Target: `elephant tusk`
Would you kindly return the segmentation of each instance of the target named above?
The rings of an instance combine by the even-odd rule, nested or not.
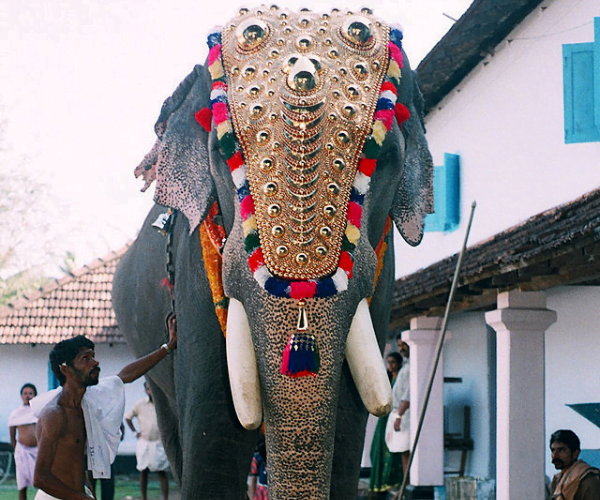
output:
[[[254,347],[251,336],[248,319],[243,306],[239,301],[231,298],[229,304],[227,323],[226,349],[229,377],[233,401],[237,416],[242,426],[249,430],[257,429],[262,421],[262,405],[260,393],[260,384]]]
[[[346,356],[352,376],[365,407],[370,413],[378,417],[386,416],[390,412],[392,405],[392,399],[391,386],[382,359],[382,355],[378,345],[366,299],[362,299],[358,306],[350,328],[346,346]]]

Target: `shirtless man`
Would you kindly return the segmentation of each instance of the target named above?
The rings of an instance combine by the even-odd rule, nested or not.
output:
[[[30,400],[37,396],[37,389],[32,383],[25,383],[21,389],[20,394],[24,405],[10,413],[8,421],[11,443],[15,451],[15,461],[16,467],[17,485],[19,493],[19,500],[26,500],[28,486],[33,486],[33,475],[37,453],[36,425],[37,419],[30,406]]]
[[[85,463],[84,456],[86,449],[94,477],[110,477],[110,464],[102,463],[103,458],[113,460],[120,438],[119,428],[123,418],[124,408],[124,394],[123,383],[131,383],[143,375],[177,347],[176,320],[172,315],[167,321],[169,341],[158,349],[126,366],[114,377],[99,379],[99,362],[95,359],[94,344],[82,335],[56,344],[50,355],[51,366],[62,387],[62,391],[43,407],[40,414],[37,431],[38,453],[33,484],[40,489],[35,500],[54,498],[64,500],[88,500],[93,497],[85,487]],[[94,431],[101,435],[102,439],[90,444],[90,436],[94,437]],[[105,432],[109,419],[114,432]],[[102,422],[92,420],[100,414]],[[86,421],[90,423],[90,429],[86,429]]]

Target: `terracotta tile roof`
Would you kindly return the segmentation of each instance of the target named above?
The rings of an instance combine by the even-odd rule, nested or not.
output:
[[[540,291],[563,285],[600,285],[600,187],[572,201],[545,211],[468,248],[465,253],[452,311],[487,310],[496,307],[497,292],[518,288],[524,291]],[[394,330],[408,327],[411,317],[422,315],[431,316],[443,316],[458,256],[455,254],[396,281],[392,308],[390,329]]]
[[[0,309],[0,344],[52,344],[79,334],[85,335],[96,343],[125,343],[118,327],[112,307],[111,292],[113,275],[121,258],[130,245],[127,246],[100,259],[96,259],[82,268],[76,270],[32,293]]]
[[[489,54],[493,54],[495,47],[506,38],[513,29],[527,16],[541,4],[543,0],[474,0],[470,7],[420,63],[416,71],[419,85],[425,99],[426,113],[435,106],[455,87]]]

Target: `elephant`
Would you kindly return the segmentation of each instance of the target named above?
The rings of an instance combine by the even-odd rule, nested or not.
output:
[[[121,260],[114,276],[112,298],[119,327],[135,354],[140,356],[165,341],[164,318],[173,308],[177,318],[179,347],[171,357],[149,373],[163,442],[183,499],[246,499],[246,480],[261,424],[266,438],[270,499],[348,499],[356,496],[368,412],[384,417],[391,409],[391,392],[381,355],[387,336],[394,284],[394,223],[408,245],[421,243],[425,214],[433,212],[432,161],[425,137],[422,96],[402,47],[402,32],[376,18],[369,8],[356,13],[336,10],[321,15],[305,9],[295,12],[274,6],[243,10],[222,29],[209,34],[209,59],[192,71],[165,102],[155,127],[157,142],[135,171],[146,180],[143,190],[156,181],[154,204],[136,239]]]

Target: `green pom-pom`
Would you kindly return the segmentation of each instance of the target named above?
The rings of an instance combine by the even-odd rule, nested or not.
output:
[[[244,242],[245,250],[248,255],[252,254],[256,248],[260,247],[260,240],[257,231],[253,231],[247,235]]]
[[[372,136],[368,136],[366,140],[364,145],[363,152],[364,156],[368,159],[377,159],[381,148]]]
[[[222,152],[226,159],[229,159],[234,153],[236,149],[236,143],[235,138],[233,134],[227,131],[221,138],[219,142],[220,148]]]

